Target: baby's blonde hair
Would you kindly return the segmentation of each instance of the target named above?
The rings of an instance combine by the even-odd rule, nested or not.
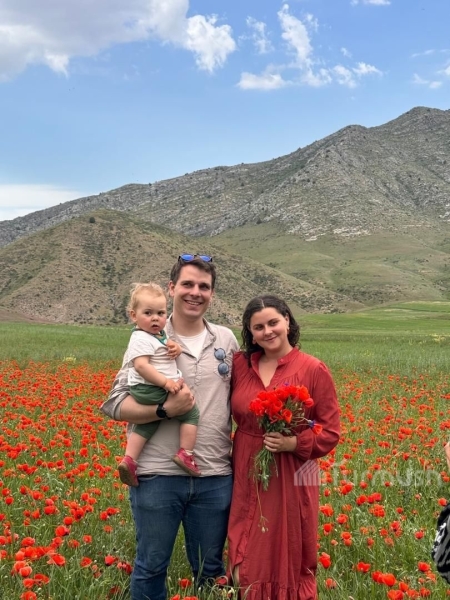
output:
[[[132,284],[130,295],[130,299],[127,306],[127,312],[129,315],[132,311],[136,311],[139,301],[139,295],[143,292],[147,292],[155,297],[159,297],[162,296],[166,299],[166,295],[163,290],[161,286],[152,282],[147,283],[136,283]]]

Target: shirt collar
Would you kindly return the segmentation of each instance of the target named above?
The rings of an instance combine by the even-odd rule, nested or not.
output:
[[[172,320],[173,312],[169,317],[166,324],[166,328],[168,336],[168,337],[172,337],[177,334],[176,333],[173,327]],[[211,336],[215,341],[216,337],[210,326],[209,322],[205,319],[203,318],[203,322],[210,336]]]
[[[297,347],[294,347],[289,353],[282,357],[277,360],[277,366],[282,365],[290,362],[295,359],[299,351]],[[259,351],[251,354],[251,362],[253,369],[257,368],[258,363],[260,359],[263,354],[263,351]]]

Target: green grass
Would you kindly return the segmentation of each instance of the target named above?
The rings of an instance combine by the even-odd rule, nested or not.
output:
[[[352,313],[320,315],[312,314],[302,314],[297,317],[301,327],[301,346],[304,351],[319,357],[333,369],[349,366],[362,368],[375,362],[381,365],[393,365],[400,373],[419,368],[434,369],[446,369],[450,347],[450,302],[412,302]],[[0,322],[0,335],[2,342],[0,349],[0,360],[15,360],[22,364],[30,361],[60,361],[67,358],[91,362],[112,361],[119,367],[131,330],[131,326],[102,327],[98,326],[77,326]],[[240,330],[236,327],[235,332],[239,339]]]
[[[64,325],[33,324],[6,322],[0,322],[0,337],[2,341],[0,349],[0,360],[15,360],[19,362],[36,361],[59,361],[70,356],[78,361],[87,361],[91,362],[116,360],[119,366],[131,333],[131,327],[107,327]]]
[[[356,369],[390,367],[400,373],[410,373],[418,370],[447,371],[450,348],[450,303],[422,302],[390,305],[386,307],[352,313],[324,315],[300,315],[299,320],[301,327],[301,346],[304,351],[319,357],[334,371],[340,368],[351,368]]]

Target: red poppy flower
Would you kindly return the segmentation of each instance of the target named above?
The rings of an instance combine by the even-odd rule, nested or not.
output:
[[[66,560],[63,555],[57,554],[52,554],[47,562],[49,564],[53,564],[59,566],[64,566],[66,562]]]
[[[329,568],[331,565],[331,559],[329,555],[327,553],[323,552],[322,552],[318,559],[319,561],[325,569]]]
[[[382,574],[380,580],[381,578],[381,583],[382,583],[390,587],[391,587],[396,584],[396,579],[393,574],[389,573],[385,573],[387,574]]]
[[[404,598],[404,593],[400,590],[389,590],[387,593],[387,598],[390,600],[403,600]]]

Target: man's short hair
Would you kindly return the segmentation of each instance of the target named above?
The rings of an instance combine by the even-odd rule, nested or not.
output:
[[[215,287],[216,275],[216,269],[214,264],[212,261],[206,262],[201,259],[197,257],[192,260],[186,261],[180,258],[177,261],[173,266],[171,270],[170,277],[170,281],[175,285],[180,277],[181,269],[185,266],[191,265],[211,275],[211,288],[213,291]]]

